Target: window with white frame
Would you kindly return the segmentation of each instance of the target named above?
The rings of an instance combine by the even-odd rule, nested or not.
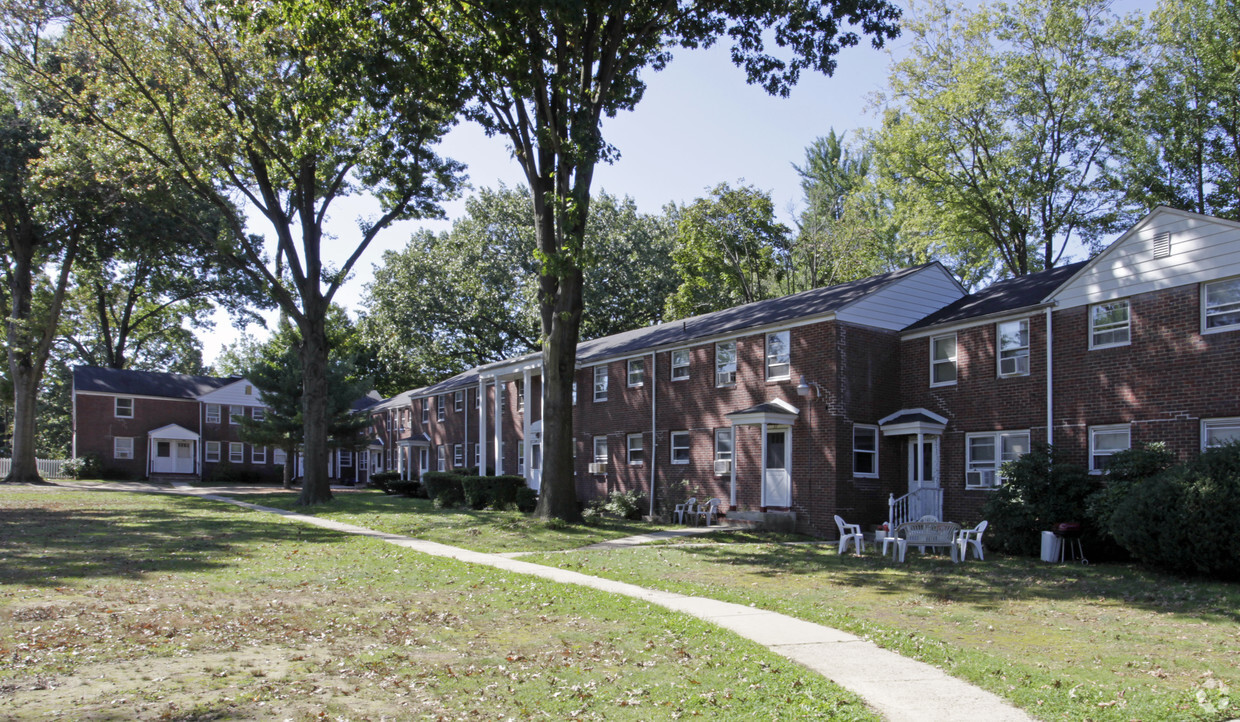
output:
[[[360,471],[368,471],[370,452],[362,451],[357,454],[358,467]]]
[[[499,396],[499,400],[501,411],[506,411],[508,404],[507,400],[508,394],[508,384],[497,382],[496,388],[496,392]]]
[[[1127,299],[1092,305],[1090,309],[1090,348],[1095,349],[1128,345],[1131,337],[1130,318],[1130,305]]]
[[[474,407],[476,410],[481,408],[482,398],[483,394],[479,393],[476,389],[471,391],[472,394],[475,401]]]
[[[205,419],[206,423],[219,423],[221,418],[221,408],[219,404],[207,404],[205,411]]]
[[[931,386],[939,386],[956,384],[957,378],[957,339],[956,334],[931,337],[930,344]]]
[[[1206,419],[1202,421],[1201,443],[1202,449],[1217,448],[1230,443],[1240,443],[1240,416],[1230,418]]]
[[[206,462],[218,462],[220,459],[220,451],[221,449],[219,441],[206,441],[204,450]]]
[[[690,435],[688,431],[675,431],[670,433],[671,461],[672,464],[689,464],[691,459],[690,448]]]
[[[116,418],[133,418],[134,414],[134,399],[126,397],[116,397],[114,401],[114,413]]]
[[[733,460],[733,430],[729,428],[720,428],[715,430],[714,449],[714,470],[716,475],[720,475],[730,473]]]
[[[716,386],[734,385],[736,381],[737,360],[736,355],[736,341],[728,341],[715,344],[715,356]]]
[[[769,333],[766,336],[766,380],[773,380],[786,379],[790,377],[790,334],[788,330]]]
[[[229,406],[229,423],[232,425],[237,425],[240,423],[240,419],[246,415],[245,407],[241,406]]]
[[[436,395],[437,411],[437,421],[444,421],[446,416],[446,408],[445,395]]]
[[[253,407],[251,411],[251,416],[255,422],[263,422],[265,419],[265,407]]]
[[[517,444],[517,474],[525,474],[525,446],[523,442]]]
[[[134,441],[133,437],[114,437],[114,459],[134,459]]]
[[[348,450],[341,450],[339,453],[339,466],[343,468],[353,467],[353,452]]]
[[[442,472],[447,470],[447,450],[446,445],[437,445],[437,470]]]
[[[1240,328],[1240,277],[1202,285],[1202,332],[1215,332]]]
[[[637,434],[631,434],[627,435],[627,456],[628,464],[633,465],[640,465],[644,463],[643,435],[639,433]]]
[[[1030,435],[1028,431],[1005,431],[966,434],[966,489],[992,489],[1000,487],[1004,481],[1001,472],[1003,464],[1017,459],[1030,450]]]
[[[421,400],[421,420],[423,424],[428,424],[430,420],[430,398],[425,398]]]
[[[267,454],[267,450],[265,446],[251,446],[251,462],[254,464],[266,464]]]
[[[572,383],[572,405],[576,406],[577,402],[577,382],[575,379]]]
[[[630,387],[639,387],[644,385],[644,359],[630,359],[627,363],[627,385]]]
[[[232,463],[244,463],[244,444],[239,442],[229,442],[229,461]]]
[[[606,364],[593,367],[593,400],[596,402],[606,401],[608,398],[608,368]]]
[[[479,473],[483,473],[481,453],[482,446],[478,443],[474,443],[473,446],[474,452],[473,457],[475,466],[479,467]]]
[[[283,449],[277,448],[272,449],[272,460],[273,464],[281,466],[285,465],[287,458],[286,452]]]
[[[1030,345],[1029,322],[1028,318],[1017,320],[997,323],[998,350],[998,374],[1003,377],[1028,375],[1030,370]]]
[[[526,389],[524,380],[517,382],[517,411],[523,411],[525,407]]]
[[[878,478],[878,442],[879,430],[877,426],[857,424],[853,426],[853,473],[855,477],[872,478]]]
[[[455,444],[453,451],[453,462],[454,468],[458,468],[464,466],[464,448],[462,444]]]
[[[606,436],[595,436],[593,439],[593,457],[594,463],[608,463],[608,441]]]
[[[1094,426],[1090,428],[1090,471],[1096,473],[1104,471],[1109,466],[1111,455],[1129,449],[1131,442],[1129,425]]]
[[[454,395],[454,411],[458,412],[464,410],[464,396],[463,391],[457,390]]]
[[[679,349],[671,351],[671,368],[670,377],[672,381],[681,380],[687,380],[690,376],[690,349]]]

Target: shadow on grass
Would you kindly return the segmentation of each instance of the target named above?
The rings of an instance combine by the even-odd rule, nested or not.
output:
[[[117,578],[139,580],[150,574],[201,571],[239,565],[257,544],[281,542],[324,544],[339,542],[343,537],[338,533],[283,521],[200,500],[166,496],[161,505],[109,505],[105,508],[93,507],[88,500],[43,504],[36,507],[9,506],[0,515],[0,584],[43,587],[56,587],[71,579]]]
[[[877,554],[839,556],[832,545],[765,545],[746,547],[721,543],[693,548],[694,557],[718,565],[723,571],[747,567],[750,574],[774,580],[792,575],[826,575],[828,584],[863,588],[872,594],[893,596],[922,595],[937,600],[968,604],[983,609],[996,609],[1012,599],[1057,601],[1093,600],[1100,603],[1117,602],[1157,612],[1187,615],[1204,620],[1240,622],[1240,585],[1210,580],[1181,578],[1150,571],[1128,564],[1048,564],[1036,559],[988,554],[987,560],[955,564],[946,556],[912,556],[904,565]]]

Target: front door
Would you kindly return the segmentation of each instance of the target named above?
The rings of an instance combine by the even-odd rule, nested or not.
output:
[[[194,471],[193,442],[189,441],[177,441],[175,444],[175,473],[184,474],[192,474]]]
[[[154,440],[155,454],[152,464],[152,469],[153,473],[175,473],[175,463],[172,451],[172,442],[165,440]]]
[[[531,462],[529,478],[529,487],[536,491],[540,491],[541,477],[541,463],[542,459],[541,448],[541,444],[539,440],[534,440],[531,444]]]
[[[763,505],[770,507],[787,507],[791,506],[790,481],[790,461],[791,455],[789,433],[788,429],[767,429],[764,470]]]
[[[418,478],[420,481],[422,475],[429,469],[429,447],[422,446],[424,447],[419,447],[418,456]]]
[[[909,520],[916,520],[928,515],[938,517],[941,513],[940,509],[939,436],[923,436],[920,447],[916,436],[910,438],[907,447],[907,473],[909,497]]]

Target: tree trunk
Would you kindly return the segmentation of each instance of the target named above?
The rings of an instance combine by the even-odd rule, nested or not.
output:
[[[326,304],[320,299],[306,299],[304,316],[299,322],[302,338],[301,356],[303,367],[303,397],[304,429],[303,450],[305,465],[302,488],[298,503],[303,506],[329,502],[333,498],[327,473],[328,453],[328,393],[327,370],[328,348],[326,333]]]
[[[560,278],[560,292],[550,331],[543,344],[543,468],[537,514],[542,519],[557,518],[572,522],[580,520],[574,477],[572,384],[576,367],[576,354],[582,305],[582,272],[574,268],[572,278]]]
[[[37,395],[43,368],[39,351],[39,336],[29,327],[33,320],[33,256],[38,242],[31,223],[25,222],[19,227],[10,242],[10,269],[7,275],[11,305],[10,318],[6,319],[6,333],[9,371],[14,393],[14,413],[11,469],[4,482],[45,484],[38,471],[36,456],[36,417]],[[54,325],[58,319],[58,314],[48,321]]]
[[[19,363],[10,363],[14,394],[14,413],[12,439],[12,460],[11,469],[4,481],[14,483],[37,484],[47,483],[41,478],[37,467],[35,438],[36,432],[36,420],[37,394],[40,374],[34,369]]]

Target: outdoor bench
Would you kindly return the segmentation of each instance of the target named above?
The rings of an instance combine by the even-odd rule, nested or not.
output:
[[[953,562],[960,562],[959,551],[956,539],[961,525],[951,522],[908,522],[898,526],[895,532],[896,542],[896,554],[898,561],[904,562],[908,546],[927,547],[945,547],[949,549]]]

